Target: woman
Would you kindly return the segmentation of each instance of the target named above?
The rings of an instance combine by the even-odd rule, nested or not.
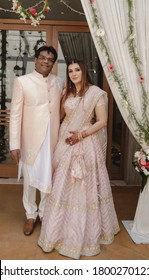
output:
[[[62,100],[61,109],[61,117],[64,118],[60,128],[59,139],[54,155],[53,166],[54,164],[53,187],[52,192],[48,196],[43,219],[41,233],[37,244],[46,252],[51,252],[54,248],[61,254],[75,259],[79,259],[81,255],[90,256],[97,255],[100,251],[100,244],[109,244],[113,242],[115,234],[119,231],[119,227],[114,207],[110,184],[105,163],[106,141],[107,107],[107,97],[105,92],[96,86],[92,85],[90,81],[86,65],[81,61],[70,61],[67,66],[67,73],[66,90]],[[96,122],[93,124],[92,120],[95,114]]]

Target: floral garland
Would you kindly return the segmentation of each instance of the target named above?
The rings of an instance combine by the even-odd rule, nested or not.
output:
[[[12,10],[10,10],[3,8],[0,7],[0,9],[1,11],[15,13],[19,14],[21,20],[24,20],[26,24],[26,20],[27,18],[31,20],[31,24],[35,26],[39,23],[41,19],[45,18],[44,13],[47,13],[50,9],[50,8],[48,4],[50,0],[42,0],[36,4],[35,3],[34,7],[27,8],[23,8],[21,2],[22,1],[16,0],[7,0],[12,2]],[[77,13],[77,14],[85,16],[85,14],[84,13],[73,8],[69,5],[63,0],[58,1],[67,7],[67,8],[73,12]],[[40,12],[37,12],[36,7],[40,5],[41,4],[43,4],[43,7]]]
[[[76,13],[80,15],[84,15],[85,17],[85,14],[73,8],[69,5],[65,2],[67,1],[61,0],[60,1],[60,3],[64,4],[67,8]]]
[[[144,82],[145,78],[142,74],[141,63],[140,59],[137,54],[137,50],[136,45],[134,40],[136,36],[135,32],[134,21],[134,17],[132,16],[133,12],[133,2],[132,0],[128,0],[128,8],[129,14],[128,12],[129,22],[129,30],[128,39],[127,37],[129,52],[131,57],[133,61],[136,68],[136,70],[138,74],[138,82],[139,80],[141,86],[143,99],[142,110],[142,115],[144,118],[142,121],[142,125],[140,132],[140,136],[141,134],[146,137],[144,137],[145,142],[148,143],[149,135],[149,133],[146,133],[146,131],[149,132],[149,123],[147,113],[147,106],[149,101],[147,93],[144,86]],[[135,152],[133,161],[132,162],[134,166],[136,171],[142,176],[142,182],[141,191],[143,191],[145,185],[146,185],[149,174],[149,149],[145,150],[144,151],[141,147],[141,150]],[[142,128],[143,126],[144,132],[145,133],[142,133]]]
[[[48,7],[49,0],[42,0],[36,4],[32,7],[26,9],[22,7],[21,2],[22,1],[16,0],[12,0],[12,9],[15,13],[19,14],[20,19],[26,21],[27,18],[31,20],[31,25],[35,25],[34,26],[38,25],[41,19],[45,18],[44,13],[47,13],[50,9],[49,5]],[[40,5],[41,4],[43,4],[41,11],[37,12],[36,7]]]
[[[132,8],[133,8],[132,4],[132,0],[127,0],[129,9],[129,26],[128,39],[127,37],[130,55],[134,62],[137,69],[138,75],[138,80],[140,83],[143,93],[143,116],[142,120],[138,120],[133,106],[132,106],[128,96],[128,89],[127,89],[123,79],[121,77],[117,72],[113,63],[112,60],[111,56],[110,51],[107,46],[105,36],[105,32],[103,28],[102,29],[102,25],[99,21],[99,14],[97,15],[95,4],[95,0],[89,0],[90,5],[93,15],[93,19],[92,24],[95,31],[95,35],[102,51],[103,51],[107,60],[106,65],[108,70],[110,74],[110,78],[114,78],[113,79],[118,86],[119,91],[122,97],[122,103],[123,107],[127,109],[129,114],[128,118],[130,121],[134,120],[136,124],[136,137],[137,137],[140,144],[144,141],[149,145],[149,122],[147,116],[147,111],[148,97],[143,84],[144,80],[144,75],[143,77],[140,65],[140,61],[136,53],[136,47],[133,40],[135,37],[134,28],[134,24],[133,26],[134,21],[132,15]],[[101,17],[100,15],[100,20],[102,23]]]
[[[149,100],[148,95],[145,89],[144,85],[144,81],[145,79],[142,73],[141,64],[141,62],[139,57],[137,54],[137,48],[134,40],[136,36],[135,31],[134,23],[134,19],[132,15],[133,13],[133,2],[132,0],[128,0],[128,7],[129,11],[128,15],[129,19],[129,26],[128,39],[127,37],[129,52],[131,57],[133,61],[136,68],[136,70],[138,74],[138,80],[140,83],[140,84],[142,91],[142,102],[143,100],[142,107],[142,114],[143,118],[141,127],[140,128],[140,134],[142,134],[142,129],[144,132],[144,138],[145,142],[148,142],[149,140],[149,122],[147,114],[147,107]]]

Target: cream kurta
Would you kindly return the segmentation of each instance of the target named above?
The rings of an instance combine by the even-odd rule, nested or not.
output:
[[[49,119],[51,124],[51,154],[52,156],[57,140],[60,120],[59,113],[60,99],[61,95],[64,85],[64,81],[60,78],[52,74],[45,78],[40,74],[34,70],[32,73],[19,77],[14,80],[12,101],[11,105],[10,128],[10,150],[21,149],[22,157],[22,161],[27,164],[32,165],[34,162],[46,135]]]

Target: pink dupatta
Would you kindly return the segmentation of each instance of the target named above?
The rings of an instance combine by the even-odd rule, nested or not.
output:
[[[63,126],[63,135],[61,132],[61,128],[59,138],[54,154],[53,161],[53,165],[54,169],[57,167],[61,160],[63,155],[65,152],[69,147],[69,145],[65,143],[65,139],[70,135],[68,131],[81,131],[91,116],[94,111],[95,107],[100,101],[100,97],[103,96],[104,98],[104,103],[107,109],[107,93],[100,89],[99,87],[95,86],[90,86],[90,87],[83,97],[78,97],[78,103],[77,101],[73,110],[69,116],[66,115],[66,116],[62,124]],[[82,157],[80,152],[77,157],[77,155],[75,155],[75,159],[73,161],[73,165],[71,168],[71,172],[74,178],[80,178],[84,177],[86,172]],[[106,129],[104,128],[99,131],[99,140],[101,143],[105,157],[106,155],[106,142],[107,144]],[[102,97],[102,101],[101,105],[103,105],[103,99]],[[79,116],[79,121],[78,119],[76,116]],[[81,146],[81,142],[79,142],[80,144]],[[80,150],[81,152],[81,148],[80,146]]]

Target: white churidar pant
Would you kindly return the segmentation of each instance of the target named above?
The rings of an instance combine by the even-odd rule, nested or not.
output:
[[[47,193],[50,193],[52,184],[51,181],[51,173],[52,175],[51,166],[51,162],[50,141],[50,121],[49,123],[45,139],[43,143],[35,161],[33,165],[28,165],[24,163],[20,160],[19,164],[18,175],[18,181],[20,178],[22,172],[24,181],[23,184],[23,203],[26,213],[27,220],[31,218],[36,219],[39,214],[40,220],[43,216],[44,209]],[[36,190],[37,188],[40,192],[40,199],[39,206],[37,206],[36,199]]]

